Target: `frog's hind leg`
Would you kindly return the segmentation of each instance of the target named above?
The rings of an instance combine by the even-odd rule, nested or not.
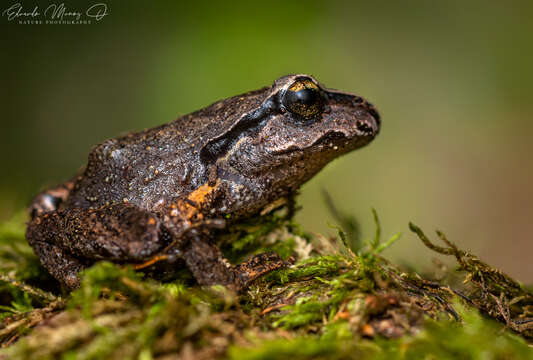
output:
[[[44,267],[61,282],[71,288],[75,287],[79,284],[74,278],[76,273],[85,267],[99,260],[107,260],[119,263],[134,263],[143,261],[164,248],[171,240],[164,230],[156,216],[132,205],[119,203],[95,209],[87,209],[77,208],[54,211],[35,216],[28,225],[26,235],[28,242],[34,249]]]
[[[66,252],[56,245],[43,242],[33,242],[32,247],[39,258],[41,263],[49,272],[53,277],[57,279],[65,286],[69,289],[73,289],[78,288],[80,284],[80,280],[78,276],[79,272],[85,269],[88,265],[81,262],[77,259]]]
[[[68,252],[67,249],[56,243],[58,239],[62,238],[62,232],[64,228],[62,212],[58,211],[52,211],[41,214],[33,214],[33,218],[28,224],[26,235],[28,242],[38,257],[42,266],[55,278],[68,288],[73,289],[79,287],[79,278],[77,274],[90,264],[84,263]]]

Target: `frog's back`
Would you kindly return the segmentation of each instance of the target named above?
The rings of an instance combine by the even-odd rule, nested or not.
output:
[[[190,193],[207,181],[207,169],[200,159],[200,151],[208,141],[224,133],[243,114],[257,107],[264,98],[264,88],[247,94],[246,101],[242,101],[242,95],[220,101],[198,111],[181,117],[173,122],[140,132],[131,133],[119,138],[107,140],[92,149],[85,170],[76,180],[74,189],[64,207],[90,208],[120,202],[132,203],[144,209],[151,209],[162,201],[167,201]]]

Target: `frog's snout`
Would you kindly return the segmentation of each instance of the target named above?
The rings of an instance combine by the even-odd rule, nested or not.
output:
[[[357,131],[364,135],[371,135],[375,136],[380,132],[381,119],[379,114],[375,108],[370,104],[363,109],[356,110],[355,118],[356,116],[355,125]]]
[[[379,133],[381,125],[381,117],[375,106],[362,97],[354,94],[340,92],[333,90],[325,90],[328,108],[330,113],[325,116],[331,115],[344,120],[344,125],[339,125],[351,134],[347,137],[359,136],[372,137]]]
[[[352,95],[353,99],[350,105],[355,109],[353,115],[355,119],[355,126],[358,132],[363,135],[371,135],[375,136],[379,133],[381,124],[381,117],[378,111],[374,105],[363,98],[356,95]]]

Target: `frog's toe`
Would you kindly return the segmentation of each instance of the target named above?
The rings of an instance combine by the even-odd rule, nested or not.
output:
[[[242,290],[248,287],[253,281],[270,272],[279,269],[284,268],[290,265],[290,261],[283,260],[277,253],[262,253],[252,257],[246,261],[240,264],[235,267],[237,287],[238,290]]]
[[[78,275],[79,274],[72,273],[68,273],[70,274],[66,274],[64,278],[62,279],[63,284],[69,289],[75,289],[79,288],[80,284],[80,279]]]

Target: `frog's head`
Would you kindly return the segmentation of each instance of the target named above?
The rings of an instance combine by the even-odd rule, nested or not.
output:
[[[233,101],[248,104],[259,97],[252,109],[248,107],[224,134],[210,140],[202,150],[202,158],[204,162],[216,163],[220,174],[237,174],[245,178],[254,179],[262,178],[270,186],[279,189],[294,189],[310,178],[332,159],[371,142],[380,130],[380,117],[374,106],[360,96],[324,88],[311,76],[300,74],[281,77],[269,88],[235,97]]]
[[[260,132],[260,136],[265,145],[265,151],[272,155],[293,154],[298,158],[298,153],[312,153],[316,156],[337,157],[340,153],[352,150],[367,144],[378,134],[380,127],[380,117],[374,106],[360,96],[323,88],[313,77],[306,75],[290,75],[277,79],[272,88],[272,94],[268,100],[276,103],[278,113],[272,115]]]

